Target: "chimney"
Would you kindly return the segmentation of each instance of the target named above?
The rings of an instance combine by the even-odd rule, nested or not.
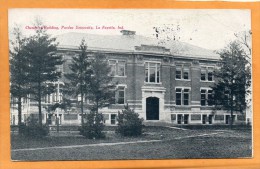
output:
[[[124,30],[119,31],[123,34],[121,35],[135,35],[136,31]]]

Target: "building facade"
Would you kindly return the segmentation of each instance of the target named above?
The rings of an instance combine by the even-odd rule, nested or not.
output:
[[[93,35],[77,33],[70,33],[61,35],[56,38],[59,43],[58,54],[62,55],[65,61],[58,69],[63,74],[69,72],[69,65],[73,56],[79,54],[78,47],[83,37],[86,40],[89,54],[94,56],[95,53],[100,53],[105,55],[111,68],[111,75],[117,83],[117,90],[115,94],[115,103],[101,110],[104,117],[104,123],[108,125],[115,125],[118,111],[124,110],[124,105],[128,104],[133,109],[144,119],[145,123],[157,124],[164,123],[170,123],[175,125],[186,124],[196,124],[200,125],[215,124],[229,124],[231,118],[229,113],[224,111],[219,111],[212,113],[213,106],[211,101],[212,97],[212,91],[211,87],[216,82],[213,72],[217,67],[219,56],[211,51],[176,41],[162,41],[137,35],[132,31],[123,30],[121,35],[106,36],[102,35]],[[43,118],[44,122],[54,125],[58,123],[61,125],[76,125],[80,124],[80,118],[79,104],[80,96],[73,98],[75,101],[74,106],[68,110],[55,109],[55,112],[48,112],[46,106],[56,103],[61,103],[63,98],[64,76],[59,81],[55,83],[57,91],[54,93],[43,98],[43,104],[44,109]],[[32,101],[24,99],[23,104],[23,121],[33,114],[37,115],[37,107]],[[11,124],[17,124],[17,111],[14,105],[15,101],[11,103]],[[245,119],[243,115],[236,113],[234,115],[235,123],[244,123]],[[85,108],[89,104],[89,100],[84,100]],[[85,109],[86,113],[89,111]]]

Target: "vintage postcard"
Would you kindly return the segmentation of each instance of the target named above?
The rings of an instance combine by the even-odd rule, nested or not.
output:
[[[260,39],[259,24],[259,2],[238,3],[232,2],[176,2],[165,0],[156,0],[152,4],[150,0],[124,2],[119,0],[99,1],[76,1],[64,3],[60,0],[34,2],[27,0],[5,2],[0,0],[0,54],[2,58],[0,65],[1,84],[0,105],[0,169],[37,169],[48,168],[52,169],[113,168],[198,168],[202,167],[215,168],[219,167],[230,168],[259,168],[259,121],[257,98],[258,89],[257,69]]]

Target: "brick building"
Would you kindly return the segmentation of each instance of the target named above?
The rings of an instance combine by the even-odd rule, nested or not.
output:
[[[58,48],[58,53],[63,55],[65,62],[58,70],[64,73],[69,71],[69,65],[71,58],[79,52],[78,47],[83,37],[86,40],[89,54],[91,55],[96,52],[104,54],[107,58],[112,70],[111,74],[118,83],[115,96],[116,100],[115,104],[101,110],[104,116],[104,123],[110,125],[116,124],[116,120],[117,112],[124,108],[125,103],[139,113],[146,123],[157,123],[188,124],[228,124],[230,119],[230,114],[222,110],[212,114],[212,106],[211,101],[212,91],[210,87],[214,84],[215,80],[213,72],[220,57],[212,51],[177,41],[163,41],[138,35],[133,31],[122,30],[122,35],[96,35],[80,33],[69,33],[57,36]],[[58,109],[54,112],[48,112],[44,108],[43,119],[46,122],[48,118],[50,124],[55,124],[57,117],[60,125],[73,125],[80,124],[80,112],[76,102],[75,106],[66,111]],[[56,84],[57,88],[57,92],[45,97],[43,107],[56,102],[62,102],[62,91],[64,79],[63,77]],[[37,114],[37,108],[32,101],[28,101],[24,100],[23,107],[23,121],[31,114]],[[11,105],[11,124],[17,124],[17,110]],[[235,122],[241,122],[245,121],[243,116],[235,113]],[[86,100],[84,105],[88,105],[88,100]],[[72,98],[77,102],[78,98]]]

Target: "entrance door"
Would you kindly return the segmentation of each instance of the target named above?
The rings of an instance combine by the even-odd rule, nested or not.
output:
[[[150,97],[146,99],[146,120],[159,120],[159,98],[155,97]]]

